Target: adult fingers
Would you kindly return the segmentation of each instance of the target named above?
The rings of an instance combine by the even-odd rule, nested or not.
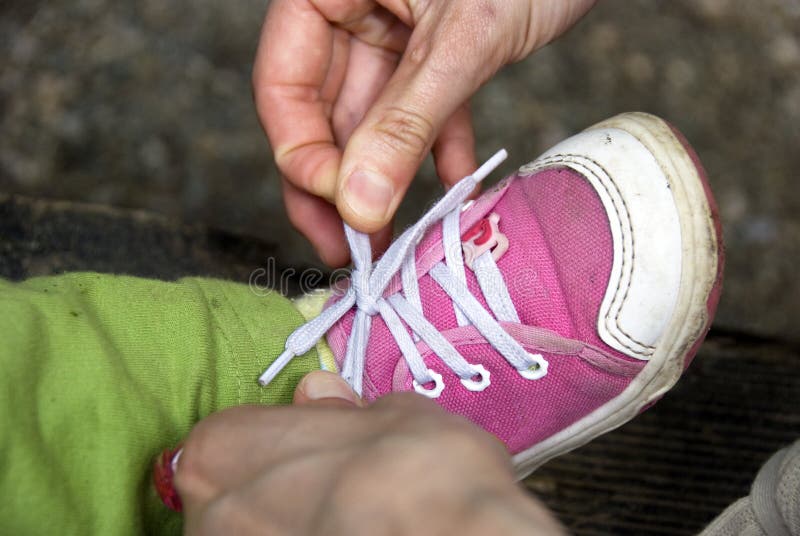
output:
[[[357,437],[372,433],[369,425],[375,421],[360,417],[362,412],[349,402],[336,408],[335,404],[307,407],[288,407],[240,406],[227,409],[209,416],[195,426],[185,442],[174,477],[175,487],[187,509],[192,504],[205,503],[224,492],[244,483],[264,467],[281,463],[304,452],[350,444]]]
[[[345,380],[335,373],[324,371],[313,371],[304,377],[296,387],[293,401],[295,405],[306,405],[318,403],[332,404],[345,407],[350,406],[362,406],[362,401]]]
[[[282,183],[284,202],[290,222],[299,231],[309,240],[320,258],[326,265],[336,268],[347,266],[350,258],[341,218],[334,205],[293,185],[285,178]],[[373,257],[378,257],[385,251],[390,244],[393,232],[393,222],[390,221],[386,226],[370,235]]]
[[[433,147],[433,153],[436,165],[437,174],[445,188],[451,187],[461,179],[474,171],[477,167],[475,155],[475,140],[471,114],[468,103],[457,109],[444,125]]]
[[[376,99],[396,68],[400,56],[397,52],[374,45],[360,39],[355,38],[350,40],[348,61],[343,83],[333,110],[332,118],[333,132],[339,146],[343,147],[358,124]]]
[[[282,173],[298,187],[332,201],[342,151],[336,145],[337,133],[331,126],[334,107],[348,73],[348,66],[353,60],[350,55],[353,42],[364,44],[391,56],[398,53],[405,45],[409,31],[397,18],[371,0],[273,0],[265,20],[253,70],[253,88],[258,114],[272,146],[276,162]],[[376,80],[364,80],[373,69],[362,61],[360,65],[361,85],[367,87],[383,84],[381,69],[377,69]]]
[[[282,180],[283,195],[288,217],[291,223],[308,239],[323,262],[331,267],[343,267],[349,262],[349,255],[341,219],[335,207],[323,199],[299,188],[286,179]]]
[[[336,204],[343,219],[359,230],[369,232],[380,228],[391,218],[420,164],[446,122],[477,88],[505,64],[522,58],[562,33],[593,5],[595,0],[565,0],[559,3],[540,0],[461,0],[457,2],[406,2],[412,11],[415,27],[400,65],[379,98],[350,139],[343,154],[337,182]],[[449,183],[455,153],[464,151],[463,144],[445,144],[440,158]],[[394,11],[399,0],[379,0]]]
[[[274,0],[270,5],[262,31],[253,71],[253,87],[256,106],[261,122],[272,146],[276,162],[281,172],[300,188],[324,197],[332,198],[331,185],[335,183],[341,155],[335,143],[329,120],[330,108],[340,89],[345,70],[349,40],[347,33],[332,26],[309,0]]]
[[[357,229],[370,233],[384,226],[391,218],[418,168],[445,123],[468,98],[505,60],[505,54],[496,49],[503,46],[496,27],[487,27],[487,19],[479,11],[481,2],[470,1],[455,3],[427,3],[421,14],[400,64],[381,94],[352,135],[345,148],[338,179],[336,205],[343,218]],[[450,144],[449,149],[459,146]]]

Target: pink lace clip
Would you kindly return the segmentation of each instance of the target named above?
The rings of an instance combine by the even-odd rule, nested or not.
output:
[[[484,218],[478,222],[462,236],[462,246],[464,254],[464,262],[472,270],[474,260],[484,253],[491,250],[493,259],[496,261],[508,250],[509,242],[506,236],[499,231],[498,225],[500,218],[499,214],[491,213],[488,217]]]

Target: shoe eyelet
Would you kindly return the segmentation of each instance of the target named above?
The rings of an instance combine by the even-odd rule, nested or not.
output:
[[[548,361],[544,359],[543,355],[539,354],[528,354],[531,361],[530,362],[528,368],[524,369],[518,369],[518,373],[524,378],[531,380],[536,380],[540,379],[546,375],[548,370]]]
[[[415,391],[424,396],[434,399],[439,397],[443,391],[445,386],[441,375],[430,369],[427,370],[435,385],[430,389],[426,389],[423,384],[418,383],[416,379],[412,382]]]
[[[490,374],[488,370],[486,370],[484,366],[479,364],[474,364],[472,367],[474,374],[468,378],[461,378],[462,385],[467,389],[474,392],[479,392],[485,390],[490,384]],[[477,381],[473,379],[477,376],[481,377]]]

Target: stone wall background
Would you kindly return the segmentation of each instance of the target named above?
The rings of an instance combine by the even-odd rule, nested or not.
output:
[[[150,210],[167,216],[279,243],[282,263],[304,264],[314,257],[301,238],[289,228],[280,203],[277,177],[250,98],[250,70],[266,0],[139,0],[131,3],[106,0],[3,0],[0,13],[0,192]],[[503,72],[474,99],[480,159],[503,145],[512,153],[506,171],[528,160],[562,138],[608,116],[627,110],[649,111],[670,119],[692,140],[708,170],[722,213],[728,256],[726,284],[716,327],[800,341],[800,286],[796,276],[800,253],[800,48],[800,0],[605,0],[563,39]],[[431,166],[426,164],[401,212],[398,225],[408,224],[439,190]]]

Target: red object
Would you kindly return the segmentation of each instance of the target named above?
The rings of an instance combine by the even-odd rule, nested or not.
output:
[[[167,449],[162,452],[157,459],[153,469],[153,481],[158,494],[164,504],[169,508],[177,512],[182,512],[182,503],[180,497],[174,487],[173,482],[176,461],[182,450],[182,444],[173,449]]]
[[[476,224],[463,235],[462,240],[466,242],[475,237],[474,244],[477,245],[482,245],[487,242],[492,235],[492,229],[488,218],[484,218]]]

